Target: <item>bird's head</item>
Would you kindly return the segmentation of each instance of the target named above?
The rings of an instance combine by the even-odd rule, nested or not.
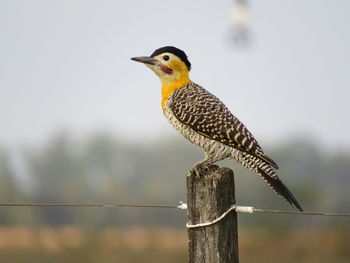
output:
[[[184,51],[172,46],[166,46],[156,50],[149,56],[135,57],[131,58],[132,60],[143,63],[147,66],[153,71],[157,74],[161,81],[163,86],[170,84],[178,83],[179,85],[183,85],[190,81],[189,78],[189,72],[191,68],[191,64],[188,59]]]

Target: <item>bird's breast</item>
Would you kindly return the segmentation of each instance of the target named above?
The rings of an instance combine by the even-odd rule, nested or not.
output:
[[[164,112],[164,114],[169,123],[179,132],[186,138],[192,142],[193,143],[203,148],[204,148],[205,141],[209,140],[209,139],[196,132],[190,127],[179,120],[176,117],[173,113],[168,103],[165,103]]]

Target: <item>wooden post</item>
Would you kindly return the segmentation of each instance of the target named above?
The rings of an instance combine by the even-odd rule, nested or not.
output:
[[[228,168],[220,168],[216,165],[211,165],[207,171],[201,171],[199,176],[191,174],[188,175],[186,180],[187,184],[187,203],[188,207],[187,211],[188,219],[188,223],[192,225],[200,223],[210,222],[221,216],[225,212],[235,203],[235,194],[234,175],[232,170]],[[235,211],[232,211],[224,218],[217,223],[209,226],[188,229],[189,245],[189,263],[238,263],[238,243],[237,220],[237,215]]]

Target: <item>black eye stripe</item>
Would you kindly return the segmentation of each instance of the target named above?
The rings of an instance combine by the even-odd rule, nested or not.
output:
[[[169,60],[169,56],[168,55],[164,55],[163,58],[163,60],[168,61]]]

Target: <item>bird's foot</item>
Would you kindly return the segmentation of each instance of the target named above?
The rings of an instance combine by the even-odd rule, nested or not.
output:
[[[196,176],[196,177],[200,177],[201,172],[203,171],[207,171],[209,170],[209,166],[213,163],[207,162],[200,162],[196,163],[190,171],[190,174]]]

